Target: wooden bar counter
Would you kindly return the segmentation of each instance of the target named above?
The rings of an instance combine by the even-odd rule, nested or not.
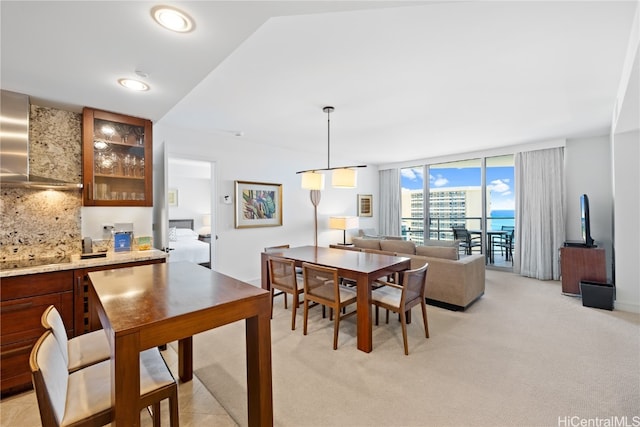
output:
[[[88,273],[91,283],[90,302],[110,340],[112,352],[112,399],[115,404],[115,420],[117,426],[140,426],[140,416],[137,403],[140,389],[139,356],[140,351],[174,341],[179,340],[179,371],[181,380],[188,381],[192,378],[192,335],[240,320],[245,319],[246,329],[247,383],[249,426],[273,426],[270,319],[270,303],[269,292],[192,263],[178,262]]]

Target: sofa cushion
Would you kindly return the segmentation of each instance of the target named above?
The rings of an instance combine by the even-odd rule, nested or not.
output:
[[[365,249],[375,249],[379,250],[381,249],[380,244],[380,240],[359,238],[353,237],[352,241],[355,247]]]
[[[449,247],[453,247],[458,248],[460,244],[461,240],[442,240],[432,239],[428,239],[423,242],[422,246],[430,246]]]
[[[408,254],[415,254],[415,243],[411,241],[391,240],[380,240],[380,246],[382,250],[387,251]]]
[[[410,269],[417,269],[423,267],[426,263],[427,265],[428,261],[426,257],[417,255],[411,255],[399,253],[394,254],[400,257],[405,257],[410,259]]]
[[[417,246],[416,249],[416,254],[419,255],[438,258],[457,260],[459,259],[458,253],[458,249],[455,247],[429,246]]]

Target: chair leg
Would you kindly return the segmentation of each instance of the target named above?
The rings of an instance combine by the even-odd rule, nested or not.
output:
[[[288,307],[288,296],[286,292],[283,292],[284,304],[284,308],[287,309]]]
[[[376,304],[375,306],[375,325],[378,326],[379,322],[379,308]]]
[[[177,384],[173,389],[170,397],[169,398],[170,420],[170,427],[179,427],[179,418],[178,399]]]
[[[333,349],[337,351],[338,340],[338,336],[340,320],[340,308],[336,307],[336,313],[334,321],[334,334]]]
[[[161,417],[160,402],[158,401],[159,402],[155,402],[151,405],[152,407],[152,423],[153,427],[161,427]]]
[[[428,338],[429,338],[428,322],[427,317],[426,304],[424,300],[421,303],[423,318],[424,325],[425,331],[425,337]]]
[[[303,318],[303,335],[307,335],[307,329],[308,309],[308,301],[305,297],[304,302],[303,313],[304,311]]]
[[[295,301],[292,301],[292,318],[291,329],[294,330],[295,330],[295,322],[296,314],[298,306],[298,303],[297,296]]]
[[[408,345],[407,336],[406,317],[406,313],[402,313],[401,316],[401,323],[403,336],[404,348],[405,355],[408,355]]]
[[[389,311],[390,310],[386,309],[386,324],[390,323],[389,322]]]
[[[272,287],[270,288],[271,298],[271,318],[273,318],[273,314],[274,296],[274,288]]]

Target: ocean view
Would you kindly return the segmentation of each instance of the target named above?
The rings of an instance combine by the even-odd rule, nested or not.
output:
[[[489,213],[491,218],[492,219],[488,220],[489,224],[488,228],[492,230],[500,230],[504,226],[514,226],[515,210],[494,210]]]

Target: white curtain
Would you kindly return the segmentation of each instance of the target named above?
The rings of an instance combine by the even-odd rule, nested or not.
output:
[[[514,272],[523,276],[544,280],[560,280],[559,256],[559,249],[563,244],[565,235],[564,222],[564,185],[563,181],[564,147],[519,153],[515,157],[515,223]]]
[[[400,208],[401,204],[400,195],[400,171],[397,169],[379,170],[379,196],[380,194],[379,209],[380,213],[379,220],[379,234],[397,236],[401,235],[401,215]]]

